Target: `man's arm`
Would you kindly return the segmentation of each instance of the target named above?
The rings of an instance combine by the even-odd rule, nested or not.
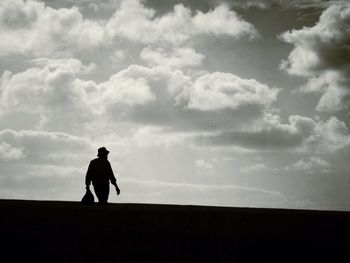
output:
[[[87,188],[90,186],[92,179],[92,174],[93,174],[92,170],[92,166],[91,162],[90,162],[86,175],[85,180],[85,184]]]
[[[116,179],[113,172],[112,168],[109,162],[108,161],[109,166],[109,170],[110,170],[109,174],[109,178],[111,182],[111,184],[115,186],[118,196],[120,194],[120,190],[117,184]]]

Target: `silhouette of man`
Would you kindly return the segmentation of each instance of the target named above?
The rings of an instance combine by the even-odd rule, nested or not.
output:
[[[87,171],[85,181],[86,187],[88,190],[91,183],[91,181],[94,188],[94,191],[97,197],[100,204],[107,204],[109,192],[109,181],[111,181],[111,184],[115,186],[118,195],[120,194],[120,190],[116,182],[116,178],[115,177],[111,166],[108,160],[108,156],[109,152],[104,146],[98,149],[98,158],[91,161]]]

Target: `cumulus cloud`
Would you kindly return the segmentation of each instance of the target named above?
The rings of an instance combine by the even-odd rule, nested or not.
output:
[[[104,29],[100,22],[85,19],[76,7],[68,8],[54,9],[47,6],[42,2],[34,1],[10,0],[5,0],[0,2],[0,37],[2,40],[0,44],[0,56],[12,53],[24,53],[31,52],[38,56],[49,56],[55,53],[61,53],[70,54],[77,51],[89,49],[103,44],[106,39]]]
[[[235,75],[227,73],[216,72],[212,74],[206,74],[196,79],[190,92],[189,108],[202,110],[202,111],[222,109],[223,108],[228,108],[235,109],[245,105],[258,105],[262,107],[269,106],[274,100],[275,102],[278,93],[278,89],[271,89],[266,85],[262,84],[255,80],[251,79],[243,79]]]
[[[1,181],[0,192],[2,198],[40,200],[71,200],[79,201],[84,191],[84,175],[85,169],[83,169],[66,165],[65,166],[59,165],[35,164],[26,164],[24,162],[13,164],[6,163],[6,167],[1,167],[0,183]]]
[[[140,54],[141,59],[151,66],[164,65],[175,68],[197,66],[201,64],[205,56],[192,48],[194,37],[200,35],[217,36],[226,35],[236,38],[247,36],[251,38],[257,35],[253,25],[245,21],[234,11],[230,9],[228,5],[222,4],[205,13],[199,11],[194,13],[188,8],[181,4],[175,5],[172,11],[164,14],[159,14],[153,9],[148,7],[140,0],[134,0],[122,1],[119,5],[111,17],[104,19],[92,19],[84,17],[77,7],[53,9],[42,2],[17,0],[12,1],[7,0],[0,3],[0,36],[2,40],[0,44],[0,56],[5,56],[11,54],[20,54],[28,56],[57,58],[68,57],[91,57],[94,52],[103,53],[107,50],[118,46],[126,41],[127,45],[147,45]],[[112,61],[118,61],[126,57],[126,51],[119,47],[116,53],[111,57]],[[91,3],[94,10],[98,5]]]
[[[24,154],[21,148],[14,147],[6,142],[0,141],[0,160],[3,161],[14,160],[18,160],[24,158]]]
[[[239,0],[232,3],[231,2],[232,5],[245,8],[256,7],[264,9],[276,6],[281,7],[303,8],[325,8],[327,7],[335,2],[347,2],[344,0],[337,0],[333,1],[325,0]]]
[[[168,66],[172,68],[180,68],[194,66],[199,66],[202,62],[205,56],[201,53],[197,53],[194,49],[186,47],[180,47],[174,48],[168,52],[161,48],[155,49],[151,49],[147,47],[142,50],[140,54],[141,59],[147,62],[148,65],[153,66],[161,65]]]
[[[335,117],[331,117],[328,121],[319,121],[316,126],[313,134],[307,141],[306,147],[311,150],[318,153],[333,153],[339,150],[350,146],[350,133],[348,128],[344,122],[339,120]]]
[[[241,168],[240,171],[241,173],[248,174],[259,172],[265,170],[269,168],[264,164],[262,163],[257,163],[259,164],[255,164]]]
[[[212,135],[201,135],[196,138],[196,142],[201,145],[213,145],[227,147],[234,145],[254,150],[267,150],[292,149],[304,152],[316,152],[320,153],[336,151],[349,145],[350,139],[350,133],[345,123],[332,116],[328,121],[316,121],[310,118],[296,115],[289,116],[288,124],[282,123],[280,118],[276,115],[267,115],[261,123],[244,130],[220,132]]]
[[[238,8],[258,8],[265,9],[273,7],[281,7],[304,8],[325,8],[329,6],[335,2],[345,2],[348,0],[236,0],[234,1],[226,1],[226,3],[233,7]],[[99,8],[107,9],[108,10],[114,7],[116,2],[113,0],[109,0],[107,1],[99,2],[98,4]],[[222,3],[224,1],[208,1],[207,5],[212,6],[218,3]]]
[[[188,131],[225,130],[234,128],[238,128],[262,117],[269,108],[277,96],[278,90],[269,88],[269,87],[254,80],[246,80],[229,73],[221,73],[205,74],[199,77],[186,75],[182,70],[173,70],[169,67],[159,66],[151,68],[137,65],[133,65],[118,73],[123,77],[136,79],[141,78],[146,79],[156,99],[151,102],[131,107],[121,107],[117,105],[111,105],[108,110],[108,114],[120,121],[129,121],[144,124],[163,127],[169,130]],[[211,96],[216,97],[211,100]]]
[[[86,74],[94,69],[94,65],[84,66],[78,59],[36,59],[33,66],[25,71],[16,73],[5,71],[1,79],[0,94],[0,111],[2,115],[27,112],[42,117],[38,127],[50,126],[60,130],[83,129],[83,125],[102,117],[122,121],[172,128],[179,130],[195,129],[199,130],[214,129],[226,129],[230,127],[237,127],[262,116],[276,98],[278,91],[254,80],[246,80],[229,73],[219,73],[207,74],[197,77],[188,76],[183,71],[164,66],[148,67],[133,65],[112,75],[108,80],[98,83],[94,81],[83,79]]]
[[[91,69],[82,65],[80,61],[73,59],[52,60],[48,59],[33,60],[34,67],[30,68],[25,71],[14,74],[8,71],[4,71],[1,81],[0,92],[1,90],[0,98],[1,104],[0,108],[2,114],[20,112],[39,114],[46,119],[51,121],[63,119],[74,123],[77,118],[82,120],[86,119],[91,111],[90,106],[90,100],[88,97],[87,91],[75,85],[75,79],[79,73],[83,73]]]
[[[89,160],[96,150],[96,145],[86,138],[80,137],[65,133],[28,130],[20,130],[18,131],[7,129],[0,131],[0,162],[2,163],[0,169],[0,192],[6,191],[1,198],[53,199],[62,199],[79,200],[76,194],[79,186],[83,186],[84,174],[87,168],[86,160]]]
[[[82,137],[66,133],[29,130],[20,130],[18,131],[8,129],[0,131],[0,194],[5,190],[11,190],[1,197],[41,199],[79,200],[84,192],[84,179],[89,160],[96,157],[98,147],[105,146],[111,151],[110,157],[114,171],[118,177],[121,170],[119,163],[120,154],[125,154],[123,147],[119,141],[121,138],[114,134],[111,136],[105,133],[102,138],[96,137],[92,139],[87,137]],[[127,190],[132,193],[133,189]]]
[[[95,94],[103,96],[101,103],[112,104],[119,103],[129,105],[140,104],[144,104],[155,100],[155,96],[152,92],[150,87],[148,84],[146,79],[141,77],[139,78],[135,78],[125,77],[122,73],[111,76],[111,77],[108,81],[101,83],[98,92],[101,94]]]
[[[163,42],[169,44],[182,44],[187,41],[193,36],[199,34],[224,34],[236,37],[243,35],[255,36],[256,32],[253,26],[242,19],[226,5],[221,5],[207,13],[198,12],[194,16],[190,9],[180,4],[176,5],[173,11],[158,17],[155,10],[147,7],[139,0],[122,1],[119,8],[109,20],[93,20],[84,18],[77,7],[55,9],[45,5],[44,2],[15,0],[5,0],[0,3],[0,36],[2,40],[0,44],[0,55],[5,55],[11,53],[22,53],[31,52],[38,56],[47,56],[60,53],[67,54],[111,44],[112,38],[124,38],[145,44]],[[94,9],[99,6],[92,3]],[[214,22],[208,23],[209,20]]]
[[[32,164],[39,163],[45,164],[60,163],[64,161],[69,161],[69,159],[76,161],[79,156],[88,153],[88,151],[93,149],[93,144],[87,139],[65,133],[25,130],[17,131],[8,129],[0,131],[1,155],[7,156],[13,159],[20,159],[24,162],[28,162]]]
[[[289,116],[289,124],[283,124],[277,116],[271,116],[257,127],[244,130],[223,132],[215,135],[201,136],[197,138],[197,142],[223,146],[236,145],[247,148],[264,150],[273,149],[281,149],[292,148],[300,145],[306,139],[310,137],[315,127],[315,122],[311,119],[300,116]]]
[[[249,66],[256,61],[249,56],[245,59],[245,52],[253,52],[257,59],[268,49],[251,42],[247,48],[241,41],[231,41],[238,38],[248,40],[258,35],[253,25],[244,20],[232,8],[248,6],[273,7],[267,13],[287,6],[289,11],[273,13],[279,17],[293,13],[291,17],[287,17],[283,26],[287,26],[300,7],[325,7],[322,0],[233,1],[216,6],[215,2],[203,3],[166,4],[150,8],[155,3],[133,0],[89,3],[68,1],[54,4],[79,7],[54,8],[37,1],[0,1],[0,56],[6,56],[1,62],[2,68],[11,70],[2,72],[0,88],[0,197],[79,200],[84,192],[84,177],[89,160],[95,157],[97,147],[106,146],[111,152],[110,159],[115,172],[122,174],[119,181],[124,194],[117,198],[111,195],[111,201],[244,206],[287,207],[293,206],[282,194],[258,188],[264,184],[297,197],[298,207],[311,200],[316,201],[309,206],[316,209],[323,203],[346,203],[348,190],[346,186],[350,148],[350,135],[347,125],[338,118],[322,114],[316,119],[295,115],[284,118],[304,102],[287,103],[279,118],[277,106],[291,98],[283,91],[280,103],[276,100],[280,90],[253,79],[245,79],[232,72],[215,72],[229,68],[255,79],[257,75],[271,83],[282,83],[269,66],[258,72]],[[315,26],[285,33],[281,38],[303,51],[293,51],[283,66],[288,72],[308,79],[303,92],[320,92],[324,95],[318,104],[336,108],[346,103],[348,77],[346,65],[347,44],[344,29],[347,25],[347,8],[345,3],[340,11],[334,7],[326,11]],[[321,8],[301,10],[302,15],[313,15],[321,13]],[[320,173],[332,171],[327,181],[315,180]],[[276,49],[271,58],[271,63],[286,50]],[[313,173],[301,182],[293,178],[300,174]],[[238,10],[249,18],[257,9]],[[229,184],[234,182],[243,182],[253,188]],[[161,181],[136,181],[133,176],[147,180],[156,178]],[[201,182],[195,185],[174,183],[179,182]],[[228,185],[204,185],[215,181]],[[246,60],[238,65],[233,57]],[[341,196],[331,200],[329,192]],[[276,178],[276,173],[293,175]],[[335,178],[336,183],[329,186],[330,178]],[[31,61],[31,57],[47,57]],[[310,189],[308,182],[316,183]],[[272,39],[271,47],[277,47]],[[302,106],[297,112],[305,112]]]
[[[165,132],[163,128],[158,126],[143,126],[138,128],[132,136],[128,138],[128,142],[137,146],[146,147],[150,147],[161,146],[169,148],[169,147],[183,143],[187,138],[186,134],[177,132],[178,133]]]
[[[290,167],[289,166],[285,169],[290,170],[299,171],[303,171],[307,173],[313,173],[320,170],[325,173],[329,173],[330,171],[329,172],[330,163],[327,161],[317,156],[313,156],[307,159],[301,159],[296,162]]]
[[[164,137],[161,141],[165,144],[177,143],[182,140],[188,140],[188,136],[170,134],[175,131],[181,132],[210,133],[205,135],[194,136],[197,143],[224,146],[234,145],[249,149],[271,150],[276,149],[312,149],[317,152],[328,151],[336,151],[349,141],[349,131],[345,124],[333,116],[326,122],[296,115],[289,117],[288,123],[284,123],[277,115],[269,113],[278,93],[278,89],[271,88],[254,80],[246,80],[229,73],[207,73],[198,77],[191,77],[181,71],[162,66],[148,67],[133,65],[111,76],[109,80],[99,83],[82,79],[86,73],[93,69],[93,65],[85,66],[77,59],[39,59],[34,61],[34,67],[15,74],[6,71],[2,77],[0,98],[2,115],[27,113],[38,114],[41,118],[41,122],[35,124],[44,127],[48,125],[59,130],[84,132],[84,124],[88,125],[98,119],[113,120],[120,122],[147,125],[144,130],[133,135],[140,141],[154,132],[158,134],[169,133],[171,137]],[[113,121],[99,128],[113,125]]]
[[[228,5],[222,4],[206,13],[198,12],[193,15],[190,9],[181,4],[175,5],[172,11],[158,17],[154,9],[145,7],[140,0],[122,1],[119,9],[115,13],[113,17],[107,22],[107,30],[109,34],[113,36],[124,37],[130,40],[147,44],[153,44],[162,43],[176,45],[181,45],[188,41],[193,36],[200,34],[212,34],[217,35],[221,34],[236,37],[241,37],[242,35],[255,36],[256,32],[253,26],[239,17],[235,11],[229,9]]]
[[[0,95],[1,104],[0,109],[0,114],[27,112],[25,113],[39,114],[44,122],[49,122],[57,126],[62,125],[65,127],[80,125],[85,122],[90,121],[99,114],[102,114],[109,105],[119,104],[124,105],[142,104],[154,100],[155,98],[148,85],[146,79],[140,78],[124,77],[122,73],[113,75],[109,80],[99,83],[92,81],[87,81],[80,78],[86,73],[93,69],[93,65],[85,66],[77,59],[37,59],[33,61],[34,67],[30,68],[25,71],[14,74],[6,70],[1,78]]]
[[[281,67],[291,74],[305,77],[309,80],[301,89],[302,92],[320,92],[322,96],[319,101],[316,109],[320,111],[335,111],[340,110],[349,106],[348,101],[350,93],[349,63],[350,53],[350,39],[348,30],[350,23],[350,3],[339,3],[331,6],[322,13],[318,22],[312,27],[305,27],[301,29],[286,32],[281,35],[281,39],[286,42],[294,45],[294,48],[289,55],[288,60],[282,62]]]
[[[196,173],[199,175],[207,175],[211,176],[215,175],[215,169],[213,164],[205,160],[201,159],[196,159],[194,163],[196,168]]]
[[[121,49],[118,49],[114,51],[112,55],[112,59],[113,63],[116,63],[121,61],[126,57],[126,53],[125,51]]]
[[[222,4],[207,13],[200,12],[199,10],[193,18],[193,23],[199,32],[210,33],[216,35],[220,35],[225,34],[238,37],[242,35],[248,35],[251,37],[258,35],[253,25],[243,20],[233,11],[229,11],[229,6],[225,4]]]

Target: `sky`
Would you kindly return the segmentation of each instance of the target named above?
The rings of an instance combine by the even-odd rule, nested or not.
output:
[[[350,3],[345,1],[299,0],[198,1],[194,0],[124,0],[92,1],[54,0],[40,1],[0,0],[0,199],[64,200],[79,201],[85,192],[84,179],[89,162],[96,157],[98,147],[104,146],[110,151],[109,158],[121,190],[120,196],[111,190],[109,202],[180,204],[243,207],[260,207],[333,210],[350,210]]]

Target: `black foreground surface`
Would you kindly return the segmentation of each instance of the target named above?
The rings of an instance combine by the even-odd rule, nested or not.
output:
[[[76,202],[0,200],[0,235],[1,241],[0,262],[350,262],[350,213],[346,212],[309,211],[299,210],[241,208],[227,208],[191,206],[136,204],[111,204],[104,206],[85,207]]]

